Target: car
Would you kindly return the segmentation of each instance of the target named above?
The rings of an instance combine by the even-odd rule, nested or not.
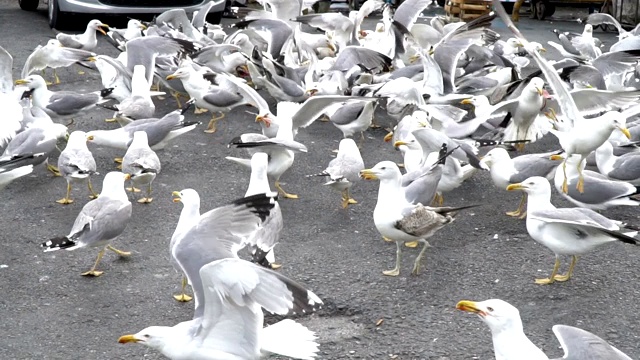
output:
[[[216,24],[220,23],[225,6],[225,0],[49,0],[46,1],[48,8],[48,17],[50,28],[60,28],[67,22],[72,14],[120,14],[124,15],[143,14],[158,14],[171,9],[182,8],[188,13],[194,12],[207,2],[215,2],[209,12],[208,21]],[[41,0],[19,0],[19,4],[21,9],[29,11],[36,11]]]

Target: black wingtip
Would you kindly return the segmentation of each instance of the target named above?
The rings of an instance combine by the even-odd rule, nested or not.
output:
[[[189,99],[185,104],[185,105],[181,110],[181,115],[184,115],[191,107],[196,101],[195,99]]]
[[[252,212],[260,217],[261,221],[264,221],[274,207],[277,201],[278,196],[277,193],[262,193],[238,199],[233,202],[234,205],[244,205],[252,209]]]
[[[76,243],[66,237],[56,237],[58,238],[53,238],[41,244],[41,247],[46,248],[46,250],[50,250],[63,249],[71,247],[76,245]]]
[[[617,231],[614,231],[606,229],[600,229],[600,230],[622,242],[634,245],[640,245],[637,239],[621,233]]]

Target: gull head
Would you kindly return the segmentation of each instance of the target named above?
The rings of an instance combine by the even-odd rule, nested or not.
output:
[[[159,326],[151,326],[135,334],[121,336],[117,341],[122,344],[131,343],[140,343],[152,348],[159,350],[172,340],[175,335],[171,327]]]
[[[107,35],[106,34],[105,28],[107,30],[109,29],[109,25],[103,23],[99,20],[95,19],[93,20],[92,20],[88,23],[87,27],[97,31],[103,34],[103,35]]]
[[[361,170],[359,174],[362,179],[369,180],[386,180],[400,178],[401,174],[397,166],[394,162],[390,161],[381,161],[373,167],[374,168]]]
[[[400,148],[400,146],[406,146],[407,149],[412,150],[420,150],[421,148],[420,143],[419,145],[417,141],[414,137],[403,140],[399,140],[394,143],[393,145],[398,151]]]
[[[30,89],[42,88],[46,88],[46,83],[42,76],[38,75],[31,75],[23,79],[19,79],[15,81],[16,86],[17,85],[25,85]]]
[[[532,93],[536,93],[540,96],[544,96],[544,80],[538,77],[533,77],[535,78],[532,78],[527,86],[527,87]]]
[[[619,129],[627,138],[627,139],[631,139],[632,135],[626,127],[626,120],[622,114],[616,111],[609,111],[602,116],[603,120],[607,121],[609,125],[611,130]]]
[[[584,30],[584,34],[592,34],[593,32],[593,26],[590,24],[586,24]]]
[[[143,24],[138,20],[134,19],[130,19],[132,20],[129,20],[127,26],[129,29],[138,30],[146,30],[147,28],[147,26]]]
[[[546,178],[538,176],[534,176],[527,179],[521,183],[511,184],[505,190],[510,191],[521,190],[525,192],[530,195],[537,194],[542,194],[549,193],[550,197],[550,183]]]
[[[273,118],[274,115],[267,111],[267,112],[262,113],[257,115],[255,121],[258,122],[262,122],[267,128],[271,126],[272,122],[276,119]]]
[[[507,45],[508,45],[514,49],[516,49],[522,47],[523,47],[523,45],[521,41],[516,38],[511,37],[506,41]]]
[[[480,162],[486,165],[490,168],[495,164],[510,159],[510,156],[505,148],[496,147],[488,152],[485,156],[483,156]]]
[[[512,305],[500,299],[491,299],[479,302],[464,300],[457,303],[456,308],[459,310],[476,314],[489,326],[493,334],[506,330],[517,329],[522,330],[522,325],[519,310]]]
[[[200,198],[198,194],[195,190],[191,189],[185,189],[181,191],[176,191],[172,192],[173,200],[174,203],[182,202],[185,206],[189,204],[198,204],[198,206],[200,202]]]
[[[174,73],[167,76],[166,79],[167,80],[177,79],[186,78],[191,75],[190,74],[190,69],[186,67],[180,67],[179,69],[174,72]]]

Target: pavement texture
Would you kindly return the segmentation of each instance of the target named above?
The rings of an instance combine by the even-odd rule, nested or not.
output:
[[[340,132],[328,123],[317,122],[300,132],[296,139],[307,146],[310,153],[297,155],[294,165],[282,178],[285,190],[301,195],[299,200],[280,200],[286,225],[276,253],[282,273],[306,285],[325,301],[324,309],[298,320],[317,333],[321,348],[318,359],[492,359],[493,353],[489,329],[476,317],[454,309],[460,299],[482,300],[500,297],[519,308],[527,335],[551,357],[563,354],[551,330],[554,323],[576,326],[600,335],[633,358],[640,358],[640,289],[638,282],[640,249],[616,243],[581,258],[572,281],[548,286],[535,285],[534,278],[549,275],[554,261],[552,252],[534,242],[527,234],[524,222],[503,215],[516,207],[521,195],[493,187],[488,173],[478,173],[457,190],[444,196],[446,205],[479,204],[483,206],[461,213],[456,221],[429,240],[433,246],[425,254],[423,274],[409,275],[416,249],[406,249],[400,277],[384,277],[381,272],[394,266],[395,244],[383,242],[372,221],[378,186],[377,182],[358,182],[351,193],[360,203],[344,211],[340,206],[340,195],[321,185],[322,179],[304,177],[324,170],[340,140]],[[83,278],[80,273],[91,268],[98,250],[44,253],[38,245],[52,237],[67,234],[81,207],[89,200],[85,188],[74,189],[75,204],[63,206],[53,202],[64,195],[65,181],[40,168],[5,189],[0,206],[0,289],[0,359],[159,359],[163,356],[142,346],[117,344],[118,337],[154,325],[173,325],[192,318],[193,303],[177,303],[171,296],[179,291],[180,278],[169,262],[168,245],[182,207],[171,202],[171,191],[192,188],[201,193],[202,213],[244,195],[250,173],[223,158],[244,153],[226,146],[230,139],[245,132],[260,132],[253,116],[238,108],[220,122],[217,134],[202,133],[210,115],[187,114],[189,120],[199,119],[205,123],[159,153],[163,170],[154,183],[154,202],[148,205],[133,203],[133,220],[113,245],[133,253],[126,261],[107,254],[99,267],[106,273],[98,278]],[[20,11],[17,1],[0,0],[0,44],[14,56],[14,79],[18,78],[26,58],[38,44],[43,44],[55,34],[47,25],[45,6],[35,13]],[[383,160],[401,161],[400,153],[382,141],[386,130],[367,130],[362,152],[367,168]],[[553,39],[552,28],[581,32],[577,22],[561,21],[569,16],[542,22],[523,18],[518,26],[530,40],[542,43]],[[96,91],[101,87],[97,73],[78,74],[79,67],[58,70],[63,83],[52,90]],[[102,120],[111,116],[111,112],[99,108],[76,118],[69,131],[113,128]],[[93,179],[98,190],[105,173],[116,168],[111,159],[124,154],[108,148],[91,147],[101,175]],[[603,213],[611,218],[638,223],[637,208],[618,208]],[[526,148],[529,153],[557,149],[556,141],[548,137]],[[156,114],[162,115],[176,108],[170,96],[156,102]],[[115,56],[118,52],[101,38],[97,52]],[[375,122],[387,127],[391,121],[380,111]],[[595,34],[610,46],[615,36],[599,32]],[[493,28],[507,36],[505,26],[497,20]],[[552,201],[558,206],[569,206],[554,193]],[[584,17],[586,9],[562,12]],[[551,50],[547,56],[557,59],[559,55]],[[278,320],[267,316],[268,324]]]

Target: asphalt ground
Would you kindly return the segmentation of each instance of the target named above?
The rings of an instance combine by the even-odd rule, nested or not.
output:
[[[640,358],[638,266],[640,249],[616,242],[580,259],[572,281],[545,286],[534,285],[534,278],[548,276],[553,265],[553,254],[526,235],[525,222],[503,215],[516,207],[521,195],[494,188],[487,173],[478,173],[454,192],[445,195],[446,205],[479,204],[483,206],[462,213],[454,223],[433,236],[424,260],[425,270],[418,276],[409,275],[417,250],[406,249],[400,277],[384,277],[381,272],[394,266],[395,244],[383,242],[373,224],[372,213],[375,206],[378,186],[376,182],[355,183],[352,194],[360,203],[343,211],[339,195],[321,185],[322,179],[304,177],[320,171],[328,164],[342,135],[329,123],[317,122],[299,133],[296,139],[310,148],[308,153],[297,155],[294,165],[282,178],[285,190],[301,195],[299,200],[281,199],[285,225],[276,254],[282,273],[305,284],[325,301],[324,309],[298,320],[317,333],[321,348],[318,359],[493,359],[490,330],[476,317],[454,309],[458,300],[501,298],[519,307],[527,335],[551,357],[563,354],[550,328],[557,323],[577,326],[605,338],[633,358]],[[142,346],[117,344],[118,337],[154,325],[173,325],[192,318],[193,303],[177,303],[171,296],[179,291],[180,276],[170,265],[168,246],[182,206],[171,202],[171,191],[192,188],[201,193],[202,213],[244,195],[250,173],[223,158],[244,153],[226,147],[230,139],[245,132],[260,132],[252,116],[240,108],[227,115],[214,135],[202,133],[210,115],[186,114],[189,120],[202,120],[205,124],[181,137],[159,154],[163,170],[154,183],[154,202],[147,206],[133,202],[133,217],[124,233],[113,244],[134,254],[125,260],[106,254],[99,268],[106,273],[97,279],[79,276],[94,263],[97,250],[43,253],[39,244],[52,237],[67,234],[81,207],[89,200],[85,188],[74,189],[75,204],[64,206],[54,203],[65,194],[65,181],[40,168],[4,189],[0,205],[1,243],[0,264],[0,359],[159,359],[163,356]],[[38,13],[21,12],[16,1],[0,0],[0,44],[14,56],[14,79],[18,78],[23,64],[33,49],[54,36],[47,23],[44,5]],[[553,39],[552,28],[581,32],[581,26],[561,16],[550,21],[533,21],[524,17],[518,26],[529,39],[543,43]],[[401,161],[400,153],[382,141],[386,130],[367,130],[362,152],[367,168],[383,160]],[[98,73],[78,74],[79,67],[58,70],[63,83],[52,90],[94,91],[101,89]],[[69,131],[113,128],[102,120],[111,116],[110,111],[98,108],[76,118]],[[124,154],[112,149],[92,146],[100,174],[93,180],[99,190],[103,175],[116,168],[112,158]],[[603,212],[611,218],[638,223],[638,209],[625,207]],[[548,137],[526,148],[528,152],[540,152],[558,148],[554,139]],[[176,108],[170,96],[156,102],[156,114],[162,115]],[[97,52],[114,56],[118,52],[101,38]],[[379,112],[375,122],[387,127],[391,120]],[[554,193],[552,201],[559,206],[570,205]],[[505,26],[497,20],[493,28],[507,36]],[[615,36],[596,32],[609,45]],[[559,55],[551,49],[547,56],[557,59]]]

